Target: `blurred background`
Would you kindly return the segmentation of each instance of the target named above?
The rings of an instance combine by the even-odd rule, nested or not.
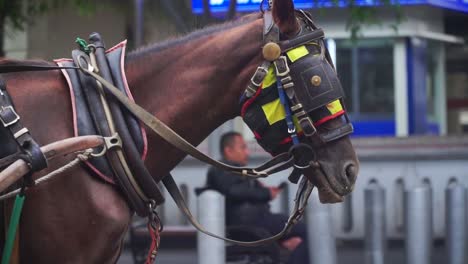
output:
[[[458,253],[460,263],[468,263],[464,251],[466,247],[466,208],[465,187],[468,183],[468,47],[468,0],[406,0],[396,1],[351,0],[347,1],[325,0],[295,0],[296,7],[311,11],[316,23],[324,29],[328,46],[347,96],[345,101],[356,132],[352,137],[361,162],[361,168],[355,191],[341,204],[323,206],[331,219],[329,227],[333,243],[329,246],[337,251],[336,257],[319,263],[375,263],[366,254],[373,252],[381,253],[386,263],[404,263],[408,248],[408,213],[410,192],[421,187],[428,190],[429,207],[419,206],[425,223],[430,226],[427,239],[432,263],[445,263]],[[2,2],[0,21],[0,56],[18,59],[52,59],[70,56],[76,37],[87,38],[92,31],[100,32],[109,47],[127,38],[131,49],[172,38],[215,23],[223,23],[259,9],[260,0],[106,0],[39,1],[15,0]],[[158,263],[197,263],[196,234],[169,197],[159,211],[166,227]],[[197,197],[193,189],[205,185],[207,166],[188,157],[174,170],[173,175],[182,189],[191,209],[197,214]],[[234,130],[242,133],[247,139],[252,153],[251,165],[259,164],[269,157],[255,142],[252,134],[239,118],[229,121],[215,131],[198,148],[219,159],[219,137],[224,132]],[[275,212],[286,212],[291,209],[296,186],[290,183],[284,194],[271,203]],[[288,179],[286,172],[263,181],[275,186]],[[120,263],[133,263],[130,238]],[[136,218],[134,227],[139,230],[132,241],[148,239]],[[454,188],[461,188],[464,197],[454,201],[451,195]],[[381,237],[370,226],[374,225],[378,218],[377,228],[384,231]],[[376,207],[382,209],[377,218],[371,218]],[[379,242],[370,243],[383,247],[371,248],[366,244],[373,239]],[[450,242],[454,235],[449,232],[458,233],[458,239]],[[463,249],[454,253],[450,245]],[[452,212],[458,212],[453,221]]]

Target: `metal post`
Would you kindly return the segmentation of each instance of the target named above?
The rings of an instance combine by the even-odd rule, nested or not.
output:
[[[466,263],[466,255],[465,251],[466,247],[466,201],[465,197],[466,191],[463,185],[456,182],[451,182],[445,192],[446,202],[446,247],[448,264],[461,264]]]
[[[309,203],[306,212],[307,234],[308,235],[310,259],[309,263],[332,264],[337,264],[337,256],[336,243],[333,231],[331,214],[329,205],[321,204],[319,200],[317,191],[313,191],[309,199]]]
[[[395,183],[395,194],[392,198],[394,202],[395,208],[394,207],[395,215],[395,220],[394,218],[395,223],[396,231],[401,234],[404,230],[404,200],[405,184],[402,178],[399,178]]]
[[[422,186],[406,191],[405,194],[405,230],[406,235],[405,244],[406,242],[405,256],[407,264],[429,264],[431,261],[431,252],[433,239],[432,238],[432,212],[431,189],[427,186]]]
[[[385,208],[385,190],[376,182],[372,182],[364,189],[365,209],[365,264],[381,264],[385,263],[386,243],[386,231]]]
[[[206,228],[210,232],[223,236],[225,235],[225,197],[218,192],[210,190],[207,190],[198,196],[198,216],[200,224]],[[202,264],[207,263],[218,263],[220,264],[225,263],[226,255],[224,241],[208,236],[197,231],[197,243],[198,263]]]
[[[352,231],[354,223],[353,220],[353,207],[352,203],[353,199],[353,194],[351,193],[344,197],[344,200],[342,204],[343,215],[342,220],[342,225],[343,231],[348,232],[348,233]]]

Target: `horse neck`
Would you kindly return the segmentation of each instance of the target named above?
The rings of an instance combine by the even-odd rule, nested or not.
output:
[[[144,50],[130,56],[127,62],[127,73],[128,81],[134,95],[136,102],[153,114],[191,143],[197,145],[221,124],[239,114],[239,98],[261,60],[262,30],[263,20],[257,20],[194,39],[187,42],[156,51]],[[153,133],[149,132],[148,140],[149,146],[147,165],[154,177],[158,180],[167,174],[186,155],[164,141]]]

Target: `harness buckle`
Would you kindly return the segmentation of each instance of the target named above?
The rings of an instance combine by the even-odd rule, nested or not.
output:
[[[251,79],[251,83],[256,87],[259,87],[262,83],[264,79],[268,72],[268,69],[261,66],[259,66],[254,74]]]
[[[305,135],[308,136],[313,136],[317,131],[316,127],[315,127],[309,117],[303,117],[305,118],[299,119],[299,123],[301,126]]]
[[[116,133],[112,136],[108,137],[103,137],[104,141],[104,146],[100,152],[96,153],[92,153],[91,156],[95,158],[101,157],[105,155],[106,154],[108,150],[112,150],[114,148],[122,148],[122,141],[118,133]]]
[[[9,105],[11,106],[3,107],[3,105],[0,111],[0,121],[3,125],[6,128],[18,122],[20,119],[19,115],[16,112],[13,107],[13,106]]]
[[[104,138],[105,144],[107,150],[110,150],[117,147],[118,148],[122,148],[122,141],[118,133],[115,133],[114,135],[110,137],[106,137]]]
[[[254,85],[250,83],[249,85],[248,83],[245,93],[246,97],[251,98],[257,91],[258,87],[254,87]]]
[[[290,72],[290,70],[289,65],[288,65],[286,56],[280,56],[274,63],[276,71],[276,75],[282,77],[283,77],[287,76]]]

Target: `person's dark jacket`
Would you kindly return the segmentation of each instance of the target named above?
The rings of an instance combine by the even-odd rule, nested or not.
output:
[[[229,225],[246,225],[251,224],[260,214],[269,213],[269,202],[271,198],[270,192],[268,188],[262,186],[258,180],[252,178],[244,177],[238,174],[231,173],[214,167],[211,167],[208,172],[207,179],[207,186],[222,193],[226,199],[226,223]],[[227,161],[222,161],[231,165],[237,166],[238,165]]]

